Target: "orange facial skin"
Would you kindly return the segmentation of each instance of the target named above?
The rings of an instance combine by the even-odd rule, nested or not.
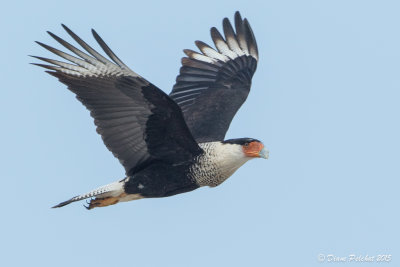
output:
[[[250,143],[242,146],[243,151],[246,156],[251,157],[260,157],[260,152],[264,147],[265,146],[261,143],[256,141],[254,141]]]

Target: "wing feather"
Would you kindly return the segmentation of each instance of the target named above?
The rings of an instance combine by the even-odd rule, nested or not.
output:
[[[256,69],[258,57],[258,51],[255,38],[247,19],[242,20],[239,12],[235,12],[235,31],[227,17],[223,21],[223,32],[225,37],[213,26],[210,31],[212,39],[215,45],[216,49],[200,41],[194,42],[201,52],[185,49],[184,53],[188,56],[182,59],[182,66],[170,96],[181,108],[184,114],[185,120],[197,142],[203,142],[223,140],[233,118],[236,113],[246,99],[250,89],[252,77]]]
[[[131,175],[154,161],[162,161],[174,164],[190,160],[202,151],[193,138],[184,120],[181,110],[177,104],[159,89],[128,68],[112,51],[96,32],[92,30],[94,37],[112,61],[107,59],[91,47],[63,24],[63,28],[89,55],[52,33],[48,32],[56,41],[73,53],[76,57],[52,47],[39,42],[38,44],[69,62],[33,56],[37,59],[53,65],[35,63],[33,64],[49,69],[48,73],[56,77],[72,91],[80,102],[88,108],[99,133],[108,149],[119,159],[126,171],[127,175]]]

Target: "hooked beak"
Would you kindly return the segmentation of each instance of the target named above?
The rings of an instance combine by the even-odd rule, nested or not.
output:
[[[260,150],[259,155],[259,157],[266,159],[268,159],[269,155],[269,151],[264,147]]]

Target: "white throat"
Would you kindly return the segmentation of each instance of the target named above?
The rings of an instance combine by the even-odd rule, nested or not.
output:
[[[199,186],[209,186],[213,187],[219,185],[232,175],[235,171],[245,163],[252,158],[245,155],[241,145],[216,142],[211,142],[207,143],[199,143],[200,146],[206,153],[199,158],[199,162],[192,167],[195,179]]]

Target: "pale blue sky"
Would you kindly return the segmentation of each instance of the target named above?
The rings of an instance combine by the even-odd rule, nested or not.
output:
[[[70,1],[26,1],[3,4],[0,18],[2,62],[1,67],[2,94],[0,106],[2,116],[1,149],[2,183],[0,261],[1,266],[216,266],[342,266],[338,263],[317,262],[318,254],[333,254],[337,256],[391,254],[393,259],[389,264],[370,263],[365,266],[400,266],[399,166],[400,136],[399,116],[400,112],[400,3],[396,1],[208,1]],[[59,24],[64,23],[96,48],[90,29],[94,27],[122,60],[134,70],[169,93],[177,74],[184,48],[195,48],[193,42],[198,39],[210,43],[209,28],[216,25],[220,30],[223,17],[232,18],[236,9],[249,19],[258,41],[260,59],[250,96],[234,120],[228,133],[228,138],[248,136],[262,140],[270,150],[270,160],[254,160],[246,164],[226,182],[217,188],[206,188],[168,198],[144,200],[88,211],[79,203],[55,210],[49,207],[70,197],[124,177],[124,170],[103,144],[87,111],[61,83],[38,68],[27,63],[34,61],[26,55],[51,56],[33,41],[37,40],[61,48],[45,32],[49,30],[70,40]]]

